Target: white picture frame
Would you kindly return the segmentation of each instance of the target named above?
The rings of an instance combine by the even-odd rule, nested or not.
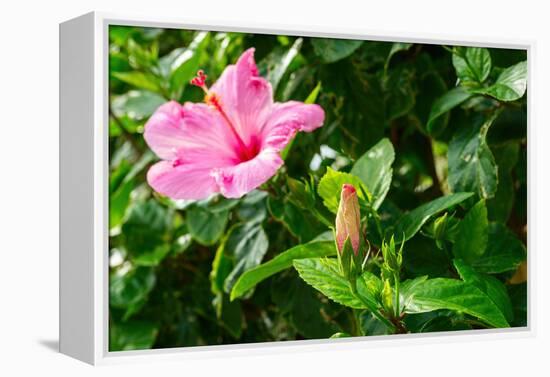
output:
[[[524,328],[498,329],[434,334],[382,336],[321,340],[306,340],[271,343],[207,346],[136,351],[109,352],[108,343],[108,151],[108,25],[124,25],[201,30],[229,31],[372,40],[527,49],[529,69],[528,100],[530,102],[534,41],[492,40],[421,34],[413,32],[405,34],[388,34],[341,28],[330,30],[310,26],[260,25],[250,22],[245,25],[223,22],[213,25],[194,20],[155,17],[151,18],[92,12],[60,24],[60,324],[60,352],[91,364],[106,364],[151,359],[169,359],[223,357],[234,355],[252,355],[300,351],[318,351],[334,349],[380,347],[397,342],[410,343],[471,341],[484,338],[503,339],[534,336],[535,330],[533,283],[536,279],[533,260],[536,256],[529,233],[528,274],[528,326]],[[532,109],[528,104],[528,139],[532,133],[531,127]],[[531,202],[528,194],[529,221],[532,219]],[[532,174],[528,168],[528,182]]]

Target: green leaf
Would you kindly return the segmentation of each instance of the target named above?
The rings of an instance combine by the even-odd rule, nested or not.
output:
[[[527,321],[528,315],[527,311],[528,307],[527,298],[527,283],[522,283],[520,284],[515,284],[507,286],[510,299],[512,303],[514,315],[514,320],[512,324],[515,327],[523,327],[527,326]]]
[[[505,69],[499,76],[494,84],[489,87],[475,90],[475,93],[477,93],[491,96],[501,101],[514,101],[520,98],[525,94],[527,86],[527,61],[523,61]]]
[[[191,246],[192,242],[192,237],[187,233],[188,234],[183,234],[176,238],[174,242],[173,243],[173,251],[175,255],[183,253]]]
[[[489,50],[485,48],[471,47],[455,47],[453,50],[452,61],[456,71],[457,77],[464,82],[470,82],[483,83],[488,77],[490,73],[492,65]]]
[[[309,211],[305,211],[297,207],[294,202],[286,201],[283,208],[284,212],[282,219],[280,219],[291,233],[298,238],[299,242],[302,243],[312,240],[315,236],[317,234],[325,228],[319,225],[318,223]]]
[[[480,200],[477,204],[472,207],[465,216],[463,220],[459,223],[458,232],[455,238],[453,253],[456,258],[461,258],[470,263],[481,256],[486,250],[488,239],[488,227],[487,210],[484,200]]]
[[[214,300],[214,304],[217,312],[217,317],[221,324],[229,333],[234,339],[238,339],[242,336],[243,314],[240,302],[230,302],[227,295],[219,293]]]
[[[161,91],[160,86],[157,79],[152,75],[137,71],[132,71],[128,72],[113,72],[112,75],[118,79],[137,88],[148,90],[157,93]]]
[[[189,232],[194,239],[201,244],[209,246],[215,244],[219,239],[223,233],[228,220],[228,211],[226,210],[218,212],[211,212],[199,206],[192,206],[187,212],[186,220]]]
[[[173,99],[178,99],[184,89],[195,75],[200,67],[202,53],[208,42],[208,32],[201,31],[197,33],[195,37],[188,47],[174,50],[170,55],[161,59],[161,64],[167,65],[170,72],[170,77],[169,81]]]
[[[113,98],[112,103],[112,109],[115,114],[119,116],[127,115],[130,119],[138,121],[150,117],[158,107],[166,102],[166,99],[155,93],[145,90],[132,90],[123,95]]]
[[[385,121],[389,122],[394,119],[401,117],[410,113],[415,104],[417,90],[415,86],[415,71],[406,65],[401,65],[396,68],[391,69],[385,77],[384,84],[384,97]]]
[[[292,323],[298,332],[308,339],[313,339],[326,338],[339,329],[332,323],[327,321],[326,317],[321,312],[323,306],[317,295],[315,290],[314,290],[300,279],[296,279],[297,286],[293,293],[292,298],[286,297],[293,301],[290,317]]]
[[[460,276],[466,283],[474,285],[476,287],[486,294],[491,301],[497,306],[510,323],[513,319],[513,313],[511,300],[503,283],[494,277],[480,273],[476,271],[461,260],[459,259],[455,259],[454,264]]]
[[[291,267],[294,260],[306,258],[322,257],[335,255],[336,251],[335,245],[333,241],[313,241],[306,244],[296,246],[283,252],[267,262],[260,265],[247,271],[241,275],[233,287],[231,293],[231,300],[242,296],[248,291],[262,281],[279,272]]]
[[[388,67],[391,59],[395,54],[401,51],[405,51],[409,50],[412,45],[414,44],[410,43],[394,42],[386,59],[385,66],[386,71]]]
[[[317,98],[319,93],[321,89],[321,82],[318,82],[314,89],[312,90],[308,96],[304,101],[305,104],[312,104],[316,103]]]
[[[454,331],[471,330],[472,328],[469,324],[464,322],[459,319],[446,315],[439,315],[426,321],[420,329],[418,329],[418,332],[425,333],[431,332]]]
[[[488,273],[500,273],[508,271],[514,271],[526,258],[526,249],[524,245],[505,225],[498,223],[491,223],[489,226],[488,246],[484,254],[472,262],[472,266],[478,271]]]
[[[231,272],[233,268],[233,262],[229,256],[225,255],[225,241],[223,241],[217,249],[214,259],[212,263],[212,268],[210,273],[211,289],[212,293],[216,295],[223,293],[224,289],[223,288],[224,282],[227,277]]]
[[[318,193],[321,197],[326,207],[333,213],[337,213],[340,195],[343,184],[352,184],[357,190],[358,196],[360,200],[367,201],[367,199],[364,194],[369,192],[362,182],[360,178],[352,174],[336,171],[329,167],[324,175],[319,182],[318,189]]]
[[[498,177],[497,173],[498,169],[493,155],[486,141],[486,136],[490,126],[498,114],[497,112],[482,124],[478,121],[473,121],[471,125],[457,130],[449,145],[448,154],[448,184],[453,192],[467,191],[472,192],[476,192],[480,198],[488,199],[493,197],[497,189]]]
[[[515,202],[515,195],[514,178],[512,172],[518,161],[519,155],[519,143],[515,142],[508,142],[501,145],[491,147],[494,154],[496,163],[498,167],[498,183],[497,190],[494,197],[487,202],[488,216],[490,220],[506,223],[509,218]]]
[[[433,106],[442,96],[448,92],[447,84],[439,71],[435,68],[433,62],[428,53],[424,52],[417,57],[416,77],[415,84],[417,93],[415,102],[415,106],[412,112],[416,115],[420,124],[420,128],[424,130],[430,135],[437,137],[443,133],[447,126],[450,116],[450,112],[446,111],[436,116],[431,122],[428,130],[428,124]]]
[[[133,261],[136,265],[145,266],[157,266],[170,252],[170,244],[162,244],[157,246],[149,252],[137,255],[133,255]]]
[[[350,55],[362,45],[363,41],[359,40],[331,39],[319,38],[310,38],[315,54],[320,57],[323,63],[333,63]]]
[[[331,339],[345,338],[352,337],[350,334],[343,332],[337,332],[330,336],[330,340]]]
[[[400,292],[400,311],[402,312],[406,310],[409,306],[413,306],[413,303],[412,303],[414,291],[417,287],[422,284],[427,280],[428,280],[428,276],[420,276],[413,279],[406,280],[401,283]]]
[[[370,311],[363,311],[360,315],[360,323],[363,334],[366,336],[387,335],[392,333],[387,331],[390,329],[381,321]]]
[[[356,296],[352,292],[349,282],[339,273],[338,263],[336,259],[322,258],[308,258],[304,259],[298,259],[293,261],[293,265],[303,280],[333,301],[345,306],[357,309],[364,309],[368,307]]]
[[[171,215],[167,209],[159,204],[156,200],[151,199],[146,202],[138,204],[131,208],[126,221],[122,226],[121,232],[125,240],[126,247],[132,260],[137,264],[150,265],[158,265],[168,253],[166,242],[168,238],[168,231],[170,227]]]
[[[368,306],[371,311],[379,307],[378,301],[379,301],[380,294],[383,288],[383,284],[381,280],[375,275],[368,271],[364,271],[357,279],[356,284],[357,293],[361,298],[364,304]]]
[[[284,209],[285,202],[283,199],[274,197],[275,196],[269,196],[267,202],[267,206],[268,210],[272,217],[276,219],[276,220],[283,221],[285,213],[284,214],[285,207]]]
[[[382,203],[390,187],[393,173],[392,166],[395,156],[393,145],[386,137],[371,148],[356,161],[351,170],[351,174],[359,177],[372,196],[373,204],[374,209],[378,209]]]
[[[385,102],[386,98],[380,77],[373,73],[364,72],[359,66],[353,63],[351,58],[338,63],[337,72],[332,69],[327,69],[327,76],[322,79],[328,88],[331,76],[338,81],[336,92],[345,99],[343,108],[337,111],[343,118],[339,127],[346,128],[353,136],[358,145],[352,149],[347,140],[340,147],[345,150],[352,150],[354,155],[358,155],[384,137],[387,124],[385,117]]]
[[[228,199],[220,195],[215,195],[207,199],[196,203],[196,204],[212,213],[217,213],[230,210],[231,209],[240,203],[240,199]]]
[[[467,192],[461,192],[438,198],[430,202],[424,204],[407,213],[400,218],[395,226],[394,231],[395,236],[400,243],[404,234],[404,241],[405,241],[413,237],[420,229],[428,219],[444,210],[454,206],[462,202],[472,196],[474,194]]]
[[[150,43],[144,43],[142,44],[136,40],[140,39],[137,35],[135,40],[131,38],[127,41],[126,47],[128,56],[127,59],[130,66],[135,69],[140,71],[147,72],[152,70],[157,63],[158,55],[158,42],[154,41]]]
[[[241,200],[240,204],[238,208],[237,213],[240,219],[246,222],[253,223],[257,223],[262,221],[266,218],[267,214],[267,199],[268,195],[267,192],[259,190],[255,190],[245,195]]]
[[[288,199],[292,202],[297,206],[304,209],[309,209],[315,207],[315,201],[316,197],[314,192],[313,185],[306,181],[301,181],[287,176],[287,185],[290,192]]]
[[[109,184],[109,228],[111,229],[120,225],[124,219],[131,201],[130,196],[136,185],[136,181],[135,177],[144,170],[155,157],[152,152],[146,152],[136,163],[131,164],[126,160],[122,160],[118,167],[110,173]]]
[[[431,278],[436,277],[446,277],[451,266],[450,265],[450,260],[445,252],[437,248],[434,240],[427,237],[414,237],[408,241],[405,248],[406,250],[403,254],[403,267],[405,271],[413,276],[423,275],[427,275]]]
[[[259,63],[258,66],[261,75],[266,77],[271,84],[274,93],[275,93],[281,80],[287,71],[290,65],[299,52],[303,42],[303,38],[297,38],[289,49],[285,51],[283,50],[274,50]]]
[[[234,268],[224,281],[224,291],[229,294],[238,278],[245,272],[259,265],[268,249],[269,243],[267,236],[261,225],[256,223],[245,223],[233,227],[224,245],[224,252],[232,258],[234,262]]]
[[[109,329],[109,351],[117,351],[140,350],[152,348],[158,333],[158,328],[154,323],[147,321],[131,321],[131,322],[112,324],[112,322]]]
[[[115,192],[110,195],[109,200],[109,228],[113,228],[119,226],[122,222],[129,204],[130,202],[130,197],[131,193],[135,187],[135,182],[132,180],[126,180]]]
[[[125,309],[123,319],[127,319],[141,308],[146,301],[149,294],[155,286],[156,281],[156,277],[153,269],[148,267],[139,267],[128,270],[122,268],[110,275],[109,286],[109,305],[114,308]]]
[[[492,327],[509,327],[508,323],[498,307],[491,301],[483,291],[472,285],[456,279],[438,278],[426,280],[416,285],[408,292],[409,296],[408,304],[406,308],[406,313],[420,313],[443,309],[447,309],[465,313],[475,317]]]
[[[426,127],[429,133],[432,134],[436,133],[436,131],[440,131],[440,127],[436,127],[438,119],[443,115],[447,114],[450,110],[459,105],[474,95],[462,87],[456,87],[447,92],[433,103],[428,120]]]

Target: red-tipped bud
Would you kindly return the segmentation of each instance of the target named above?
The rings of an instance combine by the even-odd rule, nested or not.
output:
[[[343,184],[341,192],[341,196],[338,210],[336,218],[336,241],[339,253],[342,253],[346,239],[348,239],[356,256],[358,254],[360,245],[360,210],[357,192],[354,186],[350,184]]]

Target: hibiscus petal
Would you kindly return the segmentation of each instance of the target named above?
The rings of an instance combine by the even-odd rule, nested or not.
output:
[[[152,150],[162,159],[169,160],[184,159],[190,162],[190,156],[203,157],[210,162],[210,167],[218,167],[230,164],[238,159],[236,151],[237,142],[221,115],[215,110],[205,104],[186,103],[182,106],[176,102],[172,101],[161,106],[151,117],[145,126],[144,138]]]
[[[149,119],[145,126],[144,137],[149,146],[160,158],[167,159],[171,159],[175,158],[178,146],[185,140],[185,132],[182,130],[181,125],[183,114],[183,107],[175,101],[171,101],[159,107]]]
[[[213,170],[212,174],[217,184],[222,195],[228,198],[239,198],[258,187],[272,177],[282,165],[283,162],[277,150],[270,148],[265,148],[257,156],[250,160],[239,164],[235,166]]]
[[[205,199],[213,193],[219,192],[218,187],[214,179],[211,175],[211,168],[202,168],[191,165],[175,165],[171,162],[167,161],[160,161],[151,167],[147,174],[147,180],[150,186],[156,191],[173,199],[183,199],[198,200]]]
[[[319,105],[313,104],[305,104],[301,102],[293,101],[282,103],[275,103],[272,108],[272,112],[261,131],[261,137],[264,141],[264,146],[282,150],[292,138],[297,131],[311,132],[323,124],[325,115],[323,110]]]
[[[273,102],[273,96],[271,84],[265,79],[258,75],[258,70],[254,58],[254,48],[251,48],[243,53],[235,65],[231,65],[226,68],[215,84],[211,87],[210,91],[218,95],[221,102],[221,106],[245,144],[248,145],[252,142],[253,136],[258,133],[270,113]]]

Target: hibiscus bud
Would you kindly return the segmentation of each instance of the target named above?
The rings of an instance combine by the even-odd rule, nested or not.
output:
[[[348,238],[354,253],[357,256],[360,246],[360,212],[357,192],[354,186],[350,184],[343,184],[341,192],[341,196],[338,210],[336,218],[336,240],[338,252],[342,253],[346,241]]]
[[[388,279],[383,282],[385,283],[384,284],[383,289],[381,293],[381,298],[382,304],[385,310],[389,313],[393,313],[393,301],[394,297],[392,288],[391,287],[389,279]]]
[[[383,265],[383,269],[387,271],[389,275],[399,273],[402,263],[402,255],[404,243],[403,241],[398,251],[396,248],[394,237],[392,236],[390,240],[389,244],[384,241],[383,240],[381,249],[384,261]]]

